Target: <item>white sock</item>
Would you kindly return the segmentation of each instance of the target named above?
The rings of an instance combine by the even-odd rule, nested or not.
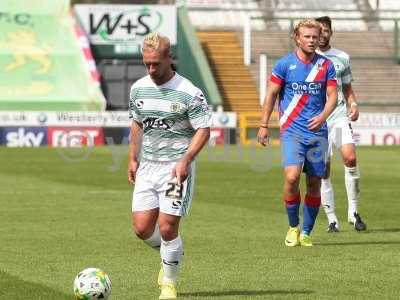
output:
[[[360,175],[358,167],[346,167],[345,165],[345,182],[347,194],[348,202],[348,215],[353,218],[355,212],[357,212],[357,206],[360,192],[359,187]]]
[[[155,227],[154,231],[151,237],[143,241],[145,242],[145,243],[154,249],[158,251],[160,250],[161,242],[161,237],[158,222]]]
[[[162,240],[160,252],[161,256],[162,264],[164,272],[164,276],[163,281],[166,282],[171,282],[176,284],[179,267],[181,263],[183,252],[183,245],[182,240],[180,236],[170,241],[166,241]]]
[[[335,214],[334,193],[332,185],[330,178],[326,179],[322,179],[321,182],[321,203],[327,216],[329,224],[330,223],[336,222],[337,228],[338,226],[338,222],[337,218]]]

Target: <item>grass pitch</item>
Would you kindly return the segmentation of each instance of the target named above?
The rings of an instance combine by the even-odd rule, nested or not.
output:
[[[279,162],[279,148],[243,148],[234,146],[214,149],[206,148],[199,159],[194,202],[189,217],[183,220],[181,229],[185,250],[184,264],[180,274],[179,299],[400,299],[398,287],[400,266],[400,221],[399,214],[400,152],[398,147],[358,147],[358,158],[362,174],[360,212],[368,227],[368,232],[359,233],[346,223],[347,203],[343,179],[343,168],[336,157],[333,167],[333,179],[341,233],[326,234],[326,218],[321,210],[313,235],[314,248],[287,248],[283,243],[287,228],[287,219],[282,200],[282,174]],[[158,299],[156,280],[159,268],[159,255],[133,236],[131,229],[131,189],[126,180],[126,147],[95,148],[89,151],[45,148],[27,149],[0,148],[0,299],[17,300],[35,299],[73,300],[72,283],[75,275],[85,267],[94,266],[105,270],[112,279],[112,299]]]

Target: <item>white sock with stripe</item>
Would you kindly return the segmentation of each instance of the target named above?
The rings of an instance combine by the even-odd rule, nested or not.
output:
[[[330,178],[326,179],[322,179],[321,182],[321,203],[327,216],[329,224],[335,222],[337,222],[336,223],[338,227],[338,221],[335,212],[334,193],[332,185]]]
[[[171,282],[176,284],[179,268],[182,260],[183,252],[183,245],[182,240],[180,236],[170,241],[166,241],[162,240],[160,252],[164,274],[163,282]]]
[[[345,182],[347,194],[348,202],[348,211],[349,219],[354,222],[354,213],[357,212],[359,197],[360,192],[359,188],[360,174],[358,167],[346,167],[345,165]]]

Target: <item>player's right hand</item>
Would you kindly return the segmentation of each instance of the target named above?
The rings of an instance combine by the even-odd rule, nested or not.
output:
[[[187,159],[183,158],[179,161],[178,161],[172,171],[172,178],[176,178],[179,185],[183,183],[186,179],[188,177],[189,171],[189,166],[190,162]]]
[[[130,184],[134,184],[136,179],[136,173],[139,167],[139,162],[135,160],[130,160],[128,164],[128,169],[127,173],[128,177],[128,181]]]
[[[258,133],[257,137],[258,141],[262,146],[266,146],[269,142],[269,133],[268,128],[260,127]]]

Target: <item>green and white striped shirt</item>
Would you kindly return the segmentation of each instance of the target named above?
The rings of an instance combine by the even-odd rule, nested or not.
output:
[[[142,158],[155,161],[172,161],[180,159],[186,151],[194,134],[197,129],[210,127],[212,121],[211,112],[202,91],[196,87],[188,80],[175,72],[174,78],[161,85],[156,85],[148,74],[134,83],[131,88],[129,106],[129,117],[143,126]]]
[[[336,120],[346,118],[347,120],[347,102],[344,96],[343,89],[343,85],[350,84],[353,80],[352,74],[351,70],[350,59],[349,55],[343,51],[335,48],[331,48],[325,52],[319,51],[317,52],[328,58],[333,62],[337,77],[338,91],[338,99],[337,106],[327,120],[328,125],[329,125]]]

